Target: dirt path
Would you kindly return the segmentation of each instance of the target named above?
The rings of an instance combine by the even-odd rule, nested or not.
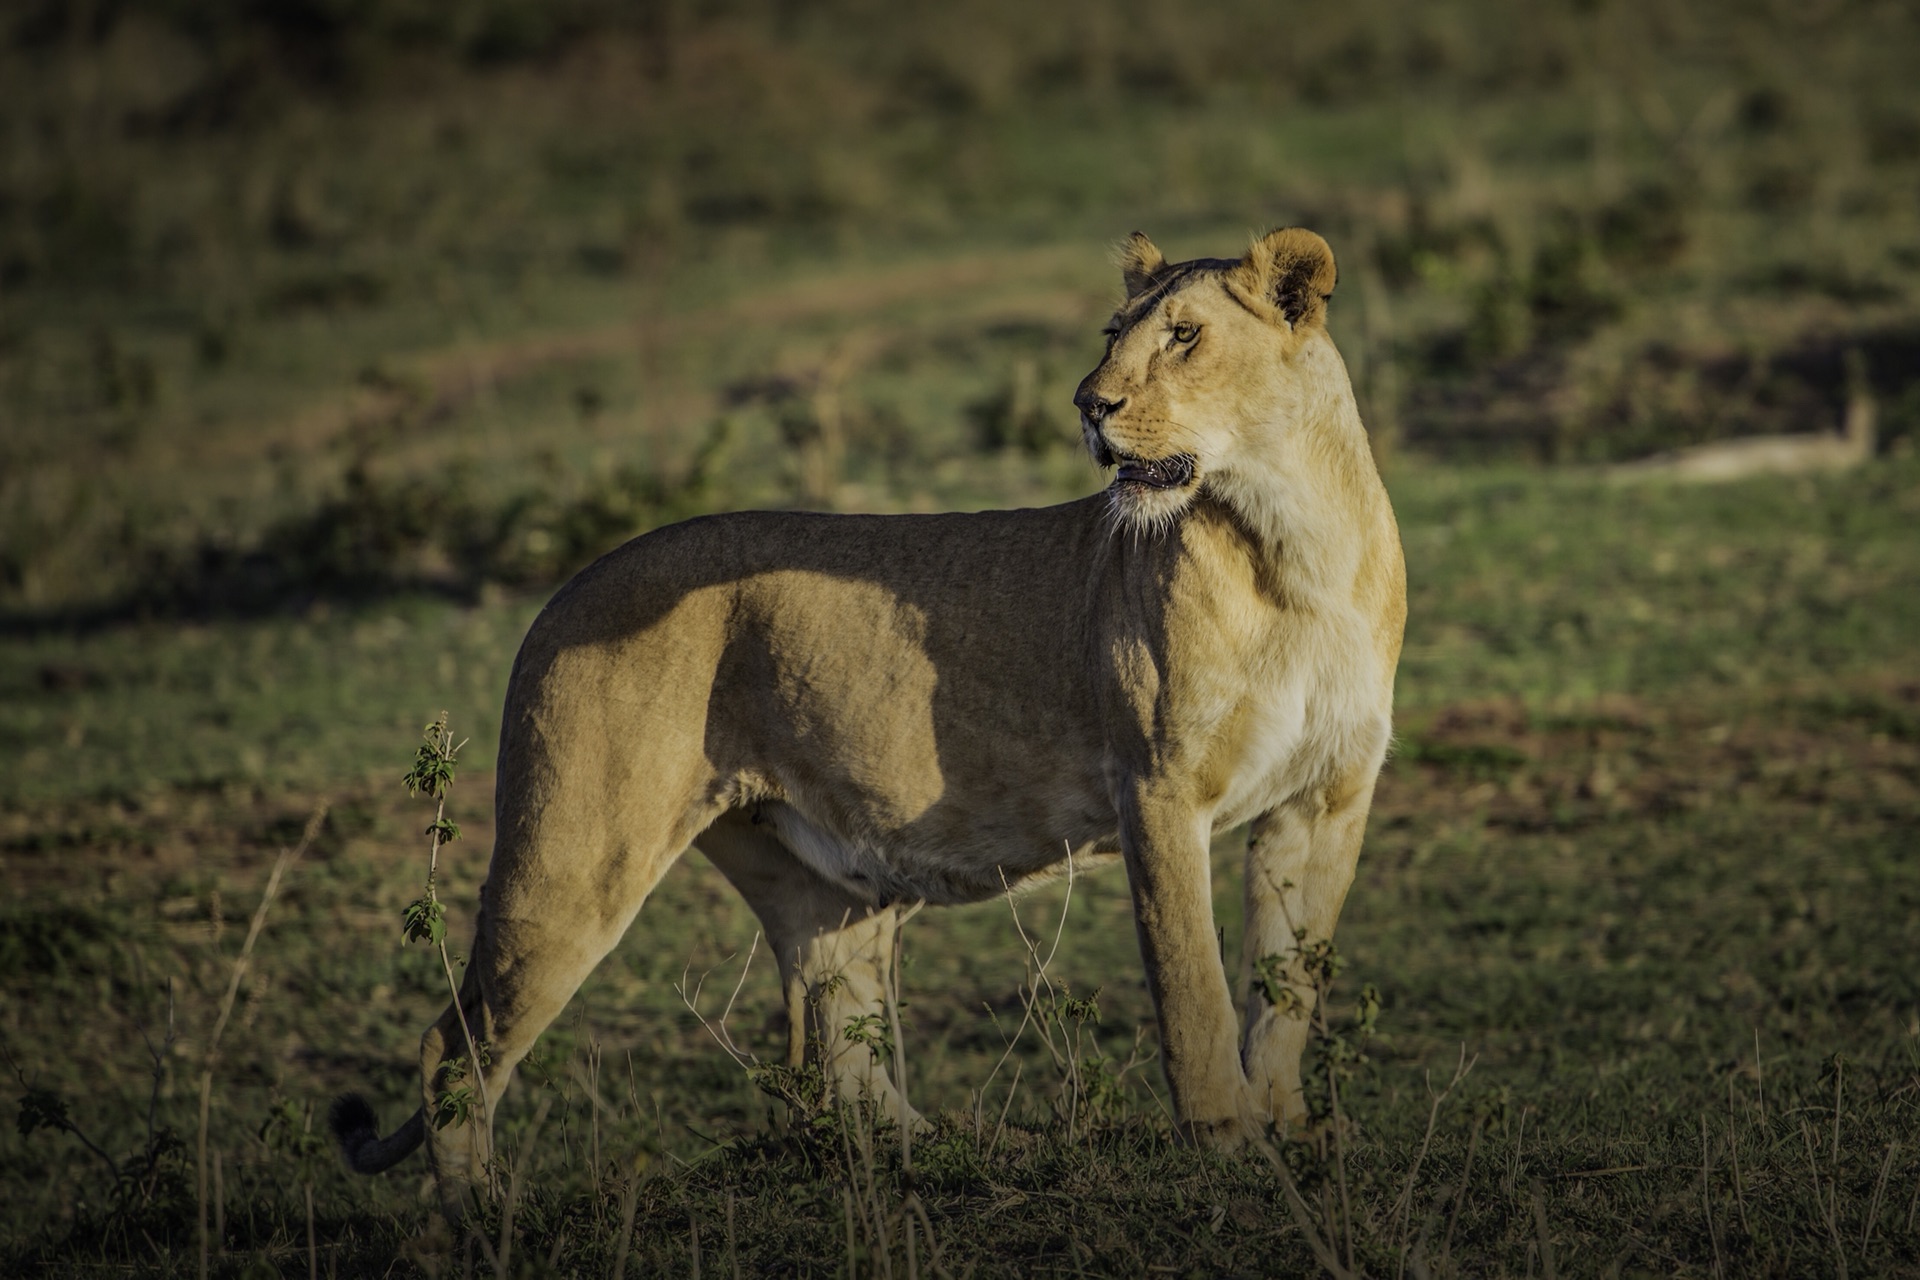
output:
[[[478,396],[546,369],[655,348],[691,338],[708,338],[734,328],[789,328],[881,312],[920,299],[944,299],[940,324],[1031,318],[1063,322],[1092,315],[1105,301],[1090,292],[1063,287],[1060,277],[1087,257],[1083,247],[1050,245],[1015,251],[996,251],[851,273],[811,276],[744,293],[709,307],[686,312],[649,312],[631,321],[572,330],[531,333],[415,352],[393,360],[393,377],[380,385],[347,387],[323,398],[323,402],[279,423],[209,441],[196,453],[205,462],[231,463],[266,457],[271,449],[320,452],[357,422],[388,416],[403,408],[429,422],[444,419]],[[649,306],[644,296],[635,302],[636,311]]]

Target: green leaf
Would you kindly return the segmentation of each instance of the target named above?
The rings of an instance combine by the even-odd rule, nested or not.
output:
[[[1295,1019],[1304,1018],[1307,1013],[1306,1001],[1291,983],[1286,957],[1275,954],[1261,957],[1254,965],[1254,979],[1269,1004],[1284,1015]]]
[[[329,1145],[323,1131],[314,1131],[309,1113],[297,1102],[287,1099],[270,1108],[266,1119],[259,1128],[260,1139],[270,1150],[286,1152],[302,1160],[326,1151]]]
[[[39,1088],[30,1088],[20,1101],[17,1122],[18,1133],[24,1138],[40,1128],[68,1131],[72,1126],[66,1101],[51,1091]]]
[[[425,728],[423,743],[417,748],[414,763],[402,780],[410,796],[423,793],[434,799],[442,799],[454,780],[456,756],[459,749],[452,741],[444,712],[441,717]]]
[[[453,1123],[466,1123],[478,1108],[478,1096],[472,1088],[463,1084],[441,1091],[436,1099],[432,1123],[436,1129],[442,1129]]]
[[[410,942],[424,940],[435,946],[442,944],[446,933],[445,910],[443,905],[430,894],[416,900],[406,908],[403,917],[403,930],[405,939]]]
[[[894,1049],[891,1030],[885,1018],[877,1012],[851,1016],[844,1030],[844,1037],[847,1041],[866,1046],[875,1057],[883,1061],[891,1061]]]
[[[1088,997],[1075,997],[1068,993],[1063,993],[1055,998],[1055,1011],[1057,1016],[1079,1023],[1089,1022],[1098,1025],[1101,1017],[1097,1002],[1100,992],[1098,988]]]

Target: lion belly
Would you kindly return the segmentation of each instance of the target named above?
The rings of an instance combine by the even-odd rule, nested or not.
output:
[[[1030,833],[998,833],[989,828],[958,844],[929,849],[906,837],[892,844],[835,830],[786,803],[766,803],[756,809],[758,820],[771,826],[784,846],[811,870],[861,898],[879,905],[917,901],[947,906],[980,901],[1048,881],[1072,868],[1075,873],[1112,862],[1119,855],[1117,837],[1076,839],[1069,836],[1050,846]]]

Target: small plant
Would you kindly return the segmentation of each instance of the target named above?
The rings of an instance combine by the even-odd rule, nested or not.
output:
[[[290,1158],[301,1186],[305,1217],[306,1239],[310,1275],[318,1275],[318,1241],[315,1218],[314,1185],[318,1171],[328,1160],[331,1146],[323,1131],[315,1131],[313,1107],[286,1098],[270,1109],[268,1117],[259,1130],[261,1141],[269,1150]]]
[[[1254,965],[1254,978],[1268,1002],[1285,1017],[1311,1020],[1311,1036],[1306,1071],[1310,1085],[1304,1090],[1306,1105],[1314,1128],[1341,1123],[1340,1088],[1370,1061],[1365,1048],[1375,1035],[1382,1002],[1378,988],[1369,982],[1358,993],[1351,1025],[1334,1022],[1328,997],[1346,962],[1330,939],[1308,941],[1305,929],[1297,929],[1291,953],[1262,956]],[[1297,984],[1303,980],[1314,998],[1308,1001]]]
[[[867,1047],[876,1060],[884,1064],[891,1062],[894,1056],[894,1041],[888,1020],[883,1014],[871,1012],[850,1017],[843,1031],[844,1038],[849,1042]]]
[[[1443,1108],[1474,1067],[1464,1050],[1449,1082],[1436,1092],[1429,1083],[1431,1102],[1425,1133],[1396,1195],[1384,1205],[1377,1170],[1353,1182],[1347,1156],[1357,1133],[1343,1102],[1343,1090],[1370,1061],[1368,1047],[1376,1034],[1384,1002],[1375,984],[1363,985],[1347,1018],[1336,1018],[1331,998],[1335,982],[1345,968],[1345,960],[1330,939],[1310,939],[1305,928],[1297,928],[1289,951],[1260,957],[1253,965],[1253,981],[1274,1009],[1290,1018],[1308,1020],[1309,1037],[1303,1064],[1303,1099],[1307,1115],[1300,1142],[1262,1144],[1262,1151],[1279,1178],[1290,1215],[1322,1267],[1334,1277],[1358,1276],[1365,1270],[1356,1260],[1364,1253],[1393,1264],[1396,1275],[1429,1273],[1428,1236],[1434,1223],[1425,1223],[1417,1240],[1411,1237],[1418,1181]],[[1467,1164],[1486,1117],[1476,1114]],[[1466,1185],[1464,1173],[1450,1195],[1456,1206]],[[1451,1230],[1442,1245],[1442,1271]]]
[[[824,1072],[816,1061],[808,1061],[797,1067],[782,1063],[756,1063],[748,1068],[749,1079],[760,1092],[769,1098],[786,1106],[792,1115],[808,1125],[834,1119],[833,1109],[828,1106],[829,1090]]]
[[[984,1095],[1030,1025],[1035,1028],[1058,1074],[1061,1088],[1052,1105],[1071,1139],[1094,1123],[1115,1121],[1125,1112],[1125,1077],[1153,1059],[1141,1053],[1143,1027],[1125,1060],[1115,1059],[1100,1049],[1094,1030],[1101,1022],[1097,988],[1088,996],[1076,997],[1064,986],[1056,988],[1048,971],[1060,945],[1071,904],[1076,873],[1070,849],[1067,858],[1066,890],[1054,938],[1043,954],[1039,941],[1028,935],[1021,921],[1010,885],[1002,885],[1016,931],[1026,955],[1026,976],[1019,993],[1024,1015],[994,1069],[976,1096],[975,1132],[985,1132]],[[992,1154],[1020,1078],[1017,1071],[987,1153]]]
[[[445,799],[453,781],[457,752],[465,743],[453,744],[447,724],[447,714],[443,711],[439,719],[426,727],[422,744],[417,749],[414,763],[402,780],[410,797],[424,793],[438,804],[435,820],[424,830],[430,841],[428,874],[423,894],[407,906],[403,914],[403,932],[407,941],[425,941],[436,947],[443,947],[446,929],[445,910],[436,893],[438,853],[442,845],[459,838],[459,826],[445,817]]]
[[[69,1102],[55,1091],[31,1084],[15,1070],[23,1090],[16,1119],[17,1132],[24,1139],[41,1130],[69,1134],[106,1166],[112,1185],[111,1220],[123,1220],[135,1210],[151,1207],[178,1207],[186,1200],[185,1142],[170,1125],[150,1125],[144,1146],[117,1161],[73,1120]]]
[[[410,796],[424,795],[436,803],[435,818],[423,831],[429,840],[429,867],[422,895],[407,906],[403,913],[403,934],[407,942],[423,941],[436,950],[458,1016],[467,1052],[442,1063],[432,1122],[437,1129],[467,1122],[476,1115],[490,1112],[483,1071],[471,1071],[474,1062],[483,1066],[489,1061],[485,1044],[472,1034],[446,943],[446,912],[437,895],[438,856],[443,846],[461,837],[458,825],[446,816],[446,799],[455,778],[458,752],[465,746],[465,740],[455,743],[445,711],[425,728],[413,764],[401,780]]]
[[[463,1055],[443,1062],[440,1075],[441,1086],[437,1095],[432,1121],[436,1129],[444,1128],[451,1124],[465,1124],[472,1118],[479,1100],[473,1085],[468,1083],[470,1068],[469,1060]]]

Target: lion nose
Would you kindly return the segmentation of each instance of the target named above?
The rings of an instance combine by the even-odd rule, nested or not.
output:
[[[1108,400],[1084,388],[1075,395],[1074,404],[1088,420],[1097,424],[1107,416],[1119,410],[1125,404],[1124,400]]]

